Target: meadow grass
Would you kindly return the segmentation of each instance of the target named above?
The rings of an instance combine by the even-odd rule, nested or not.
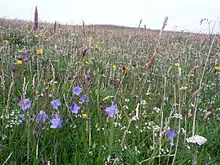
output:
[[[33,23],[15,20],[13,21],[1,19],[0,24],[0,118],[0,164],[34,164],[57,165],[80,164],[139,165],[143,164],[164,165],[176,164],[181,165],[191,164],[196,165],[220,164],[220,126],[220,88],[219,84],[220,76],[220,50],[218,46],[219,37],[215,35],[208,35],[179,32],[172,32],[164,31],[166,24],[165,20],[161,31],[154,31],[143,28],[123,28],[111,26],[75,26],[55,24],[39,23],[37,30],[32,27]]]

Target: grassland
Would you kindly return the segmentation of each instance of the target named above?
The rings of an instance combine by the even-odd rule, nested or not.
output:
[[[33,31],[33,22],[0,19],[0,141],[0,164],[20,165],[25,164],[35,165],[40,164],[51,165],[86,164],[91,165],[95,164],[138,165],[142,164],[165,165],[175,164],[180,165],[220,165],[220,84],[220,57],[219,36],[165,31],[165,23],[161,31],[149,30],[145,28],[131,28],[111,26],[76,26],[55,24],[39,23],[37,30]]]

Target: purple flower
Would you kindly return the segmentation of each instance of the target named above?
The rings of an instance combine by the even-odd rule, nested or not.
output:
[[[86,75],[87,81],[90,81],[91,77],[90,75]]]
[[[26,119],[25,118],[24,114],[21,114],[19,115],[21,119],[22,120]]]
[[[117,105],[113,105],[105,109],[106,114],[107,113],[109,117],[115,117],[115,114],[116,116],[119,112],[117,108]]]
[[[82,91],[82,89],[81,88],[77,86],[78,87],[73,88],[72,90],[72,94],[75,95],[79,96]]]
[[[60,99],[57,99],[50,102],[50,103],[53,107],[54,109],[58,110],[58,108],[61,104]]]
[[[172,139],[176,137],[177,135],[176,131],[174,130],[166,130],[166,134],[168,139],[172,141]]]
[[[14,72],[15,72],[16,68],[15,66],[12,66],[11,70],[9,71]]]
[[[23,56],[19,56],[18,59],[18,60],[22,60],[23,58]]]
[[[28,62],[28,58],[24,58],[24,60],[23,61],[27,63]]]
[[[18,72],[15,74],[16,79],[17,78],[19,78],[19,76],[20,76]]]
[[[24,55],[28,55],[30,53],[26,50],[24,50],[23,53]]]
[[[36,123],[40,124],[44,124],[46,120],[48,117],[48,116],[44,111],[40,110],[40,111],[36,118]]]
[[[70,108],[70,111],[73,113],[77,114],[80,108],[75,102],[73,102]]]
[[[89,102],[89,96],[84,95],[80,97],[80,101],[85,102]]]
[[[54,115],[50,121],[52,125],[51,124],[50,128],[62,128],[62,121],[58,115]]]
[[[27,99],[25,98],[19,102],[18,104],[19,108],[20,106],[24,112],[25,111],[29,108],[31,107],[31,102],[29,98]]]

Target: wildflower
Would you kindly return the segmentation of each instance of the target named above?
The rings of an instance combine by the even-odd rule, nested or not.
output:
[[[25,118],[24,114],[21,114],[19,115],[22,120],[26,119]]]
[[[175,130],[166,130],[166,134],[168,139],[171,141],[173,141],[171,140],[177,136],[177,134]]]
[[[146,105],[146,100],[142,100],[140,104],[142,105]]]
[[[105,109],[106,114],[107,113],[109,117],[115,117],[115,114],[116,116],[119,112],[117,108],[117,105],[113,105]]]
[[[18,65],[22,64],[22,62],[23,61],[19,60],[17,62]]]
[[[180,67],[180,64],[179,63],[175,63],[176,68],[177,67]]]
[[[40,37],[36,34],[36,35],[33,36],[36,38]]]
[[[87,81],[90,81],[91,77],[90,75],[86,75]]]
[[[80,108],[75,102],[73,102],[70,108],[70,111],[73,113],[77,114]]]
[[[22,108],[23,112],[24,111],[30,108],[31,106],[31,102],[29,98],[27,99],[25,98],[21,100],[18,104],[18,106]]]
[[[115,69],[116,69],[116,65],[113,65],[112,68]]]
[[[82,114],[82,118],[84,119],[87,118],[87,114]]]
[[[22,60],[23,58],[23,56],[19,56],[18,59],[18,60]]]
[[[73,40],[68,40],[68,42],[73,42]]]
[[[36,118],[36,123],[40,124],[44,124],[46,121],[48,117],[48,115],[42,110],[40,110],[40,111]]]
[[[42,55],[43,54],[43,50],[41,49],[37,50],[36,49],[36,54]]]
[[[220,45],[216,46],[219,48],[217,49],[220,49]]]
[[[196,143],[194,144],[198,143],[196,144],[200,145],[204,144],[207,140],[207,139],[201,136],[197,135],[190,137],[186,139],[187,143]]]
[[[119,79],[116,84],[114,88],[114,91],[117,92],[120,86],[121,82],[121,80]]]
[[[80,97],[80,101],[85,102],[89,102],[89,96],[84,95]]]
[[[12,66],[11,70],[9,71],[14,72],[15,72],[16,68],[15,66]]]
[[[77,86],[78,87],[73,88],[72,90],[72,94],[75,95],[79,96],[82,91],[82,89],[81,88]]]
[[[127,66],[124,71],[127,73],[129,72],[129,68]]]
[[[3,43],[6,43],[8,41],[6,40],[2,40]]]
[[[99,47],[96,43],[95,48],[98,52]]]
[[[35,8],[34,21],[34,31],[37,31],[38,29],[38,14],[37,5]]]
[[[215,71],[220,71],[220,66],[216,66],[214,67]]]
[[[54,115],[50,121],[52,125],[51,124],[50,128],[62,128],[62,121],[58,115]]]
[[[28,58],[25,58],[23,61],[27,63],[28,62]]]
[[[28,55],[30,52],[26,50],[24,50],[23,53],[23,55]]]
[[[60,99],[57,99],[50,102],[50,103],[54,109],[58,110],[58,108],[61,104]]]
[[[19,73],[16,73],[15,76],[17,78],[20,76]]]
[[[87,61],[85,61],[85,64],[88,65],[90,63]]]

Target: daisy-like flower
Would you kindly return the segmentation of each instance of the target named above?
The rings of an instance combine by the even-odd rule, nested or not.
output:
[[[207,142],[207,139],[201,136],[197,135],[190,137],[186,139],[187,143],[196,143],[194,144],[198,143],[196,144],[201,145]]]

